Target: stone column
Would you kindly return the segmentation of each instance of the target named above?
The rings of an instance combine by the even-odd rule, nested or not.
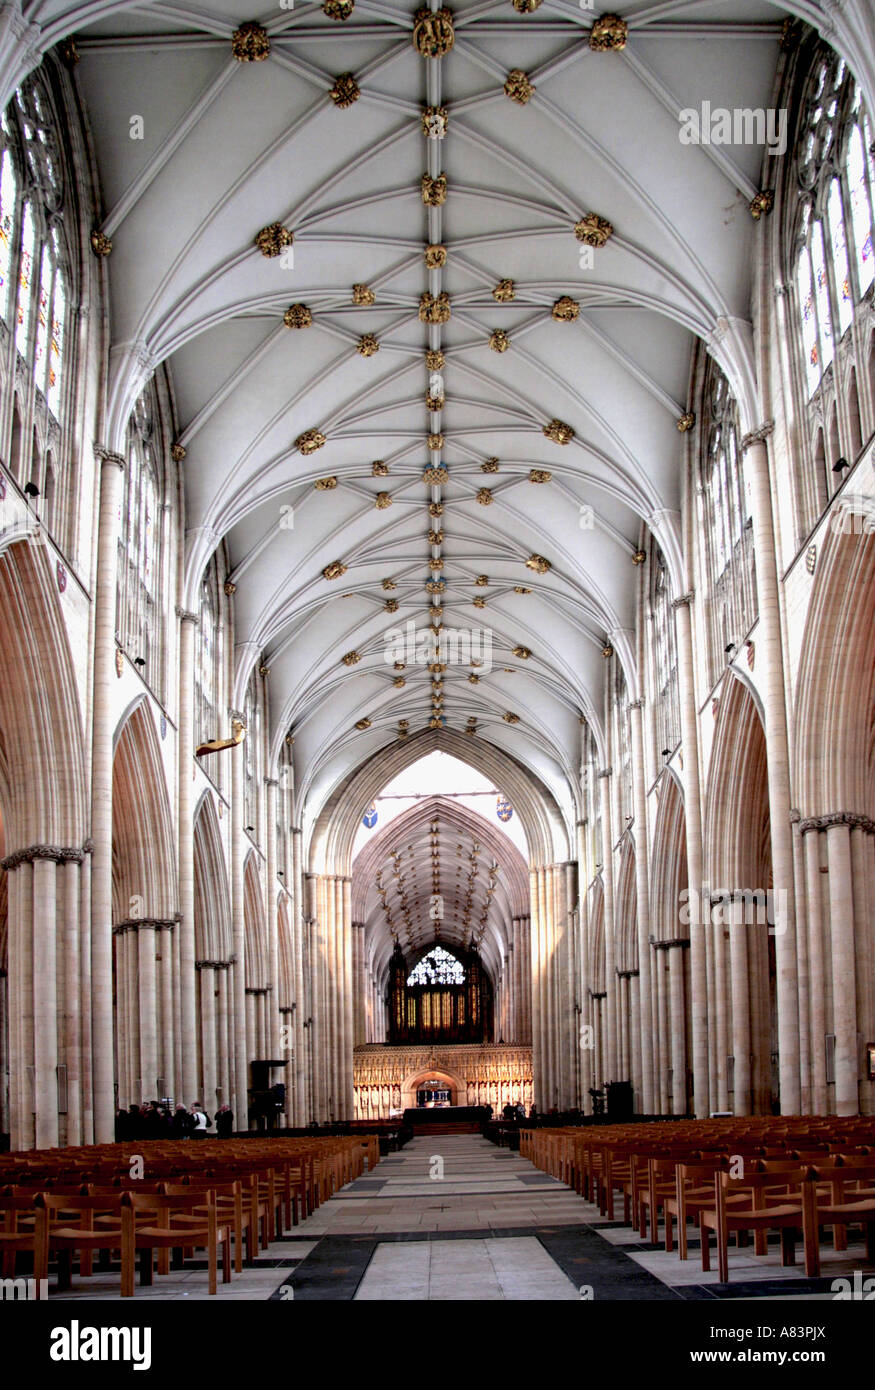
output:
[[[366,1029],[366,994],[367,988],[365,962],[365,922],[352,922],[353,951],[354,1009],[354,1045],[358,1046],[367,1042]]]
[[[267,823],[266,844],[266,901],[269,969],[272,992],[267,1001],[268,1019],[268,1053],[271,1058],[278,1060],[280,1055],[280,1022],[279,1007],[281,1003],[279,984],[279,926],[277,904],[277,779],[267,778],[266,819]]]
[[[837,1115],[856,1115],[859,1109],[858,1080],[857,1005],[855,983],[855,957],[851,854],[849,827],[844,823],[831,823],[827,829],[833,995],[833,1028],[835,1036],[835,1111]]]
[[[115,928],[113,933],[116,975],[116,1032],[117,1040],[118,1098],[121,1106],[127,1108],[133,1101],[131,1094],[131,1071],[127,1030],[128,1004],[128,971],[126,955],[126,944],[128,937],[128,928],[119,926]]]
[[[64,1019],[63,1023],[64,1053],[67,1069],[67,1095],[66,1144],[77,1146],[83,1142],[82,1127],[82,1096],[81,1092],[82,1066],[81,1034],[82,1024],[79,972],[80,942],[80,921],[79,914],[81,867],[79,862],[69,861],[59,868],[62,923],[61,935],[63,954],[64,992]]]
[[[872,975],[873,960],[867,949],[875,901],[870,897],[869,876],[870,836],[875,828],[871,823],[866,827],[859,823],[853,825],[850,830],[850,839],[856,973],[856,1005],[858,1029],[866,1030],[867,1038],[869,1025],[875,1021],[875,1010],[873,1006]],[[858,1064],[860,1114],[871,1114],[872,1084],[867,1078],[859,1059]]]
[[[246,1041],[246,1051],[248,1059],[258,1058],[257,1018],[256,997],[257,991],[255,987],[247,986],[245,993]]]
[[[115,657],[118,521],[125,461],[120,455],[99,448],[95,450],[101,465],[94,623],[91,808],[93,851],[91,877],[91,1011],[94,1137],[97,1144],[115,1141],[112,951],[112,814]]]
[[[58,1058],[57,1031],[58,1006],[56,969],[57,909],[56,864],[55,859],[39,857],[33,863],[33,949],[34,955],[33,992],[35,1106],[35,1143],[37,1148],[57,1147],[59,1141],[57,1073]]]
[[[781,1112],[796,1115],[801,1108],[794,868],[791,822],[790,779],[782,635],[768,458],[765,441],[773,431],[772,421],[743,438],[744,474],[750,488],[759,624],[757,641],[762,655],[764,724],[766,741],[772,864],[776,908],[775,927],[777,1009]]]
[[[728,973],[726,963],[727,957],[725,927],[723,920],[724,912],[720,911],[720,922],[711,926],[711,938],[713,942],[715,989],[714,1029],[717,1041],[716,1052],[716,1110],[725,1111],[729,1108],[727,1082],[727,1061],[729,1046],[729,1022],[727,1008]]]
[[[730,954],[733,1070],[733,1111],[735,1115],[747,1115],[751,1113],[751,1012],[748,991],[748,970],[747,931],[744,902],[736,896],[731,903]]]
[[[197,1069],[197,1029],[195,999],[195,926],[193,778],[195,769],[194,706],[194,640],[198,615],[177,607],[179,623],[179,679],[178,683],[179,717],[178,752],[179,864],[178,873],[180,914],[179,933],[179,976],[178,983],[180,1002],[182,1089],[188,1103],[195,1098],[198,1090]]]
[[[233,993],[233,1042],[232,1067],[234,1098],[231,1102],[235,1114],[237,1129],[244,1130],[248,1128],[248,1094],[250,1054],[247,1043],[247,1005],[245,963],[245,907],[243,815],[244,809],[244,785],[243,744],[231,749],[232,773],[231,813],[232,817],[231,842],[231,885],[234,964],[232,985]],[[242,720],[244,716],[236,711],[231,711],[231,716]]]
[[[295,1004],[294,1023],[295,1079],[294,1124],[298,1127],[306,1125],[309,1118],[307,1091],[307,1076],[305,1052],[306,1037],[303,1026],[306,1018],[303,966],[303,893],[301,827],[292,827],[292,847],[294,900],[292,917],[294,941],[294,994]]]
[[[159,1098],[155,1096],[158,1070],[157,1050],[156,967],[156,924],[152,921],[140,921],[136,939],[138,950],[139,1017],[141,1074],[144,1099]]]
[[[81,1103],[81,1128],[82,1142],[87,1144],[94,1141],[92,1046],[91,1011],[91,941],[89,929],[91,906],[91,841],[87,841],[79,875],[79,972],[78,993],[80,1009]]]
[[[126,927],[122,936],[126,975],[125,1012],[118,1024],[119,1037],[124,1033],[128,1062],[129,1086],[132,1102],[138,1104],[150,1098],[145,1094],[145,1084],[141,1074],[139,1028],[139,1003],[137,966],[139,923],[131,923]]]
[[[808,950],[809,946],[807,908],[805,853],[803,839],[799,829],[800,814],[795,808],[791,813],[794,872],[794,880],[798,888],[795,898],[796,912],[796,944],[799,993],[798,1011],[801,1111],[806,1115],[812,1112],[811,1041],[810,1035],[811,1009],[810,1003],[811,985]]]
[[[641,1113],[654,1113],[654,1089],[655,1061],[653,1048],[654,1026],[651,1010],[649,869],[649,848],[647,826],[645,766],[643,743],[643,700],[639,699],[629,705],[632,769],[632,789],[635,843],[637,925],[639,984],[641,1083]]]
[[[672,1114],[683,1116],[686,1112],[686,1063],[683,959],[679,942],[670,942],[668,954],[669,976],[670,1037],[672,1073]]]
[[[229,1066],[229,1024],[228,991],[228,971],[227,964],[223,962],[217,966],[215,974],[216,978],[217,1002],[217,1040],[218,1048],[217,1071],[222,1103],[230,1104],[231,1089]]]
[[[811,1086],[811,1103],[814,1114],[826,1114],[828,1101],[825,1046],[826,1026],[825,1008],[826,996],[826,979],[824,971],[823,892],[820,864],[821,832],[811,823],[801,826],[805,857],[807,893],[808,953],[811,988],[810,992]]]
[[[673,601],[677,643],[679,697],[682,739],[684,800],[688,877],[691,903],[696,907],[690,914],[690,988],[693,1081],[695,1117],[707,1117],[710,1110],[707,976],[703,887],[703,851],[699,761],[699,750],[690,605],[694,594],[688,593]]]
[[[164,1076],[164,1095],[178,1099],[179,1090],[175,1064],[174,970],[174,958],[173,943],[178,924],[165,923],[160,935],[156,939],[156,945],[160,951],[159,986],[161,1002],[161,1064]]]
[[[670,1114],[668,1091],[668,1071],[671,1065],[671,1055],[669,1043],[669,1029],[667,989],[668,957],[657,942],[653,942],[653,967],[656,989],[656,1010],[659,1045],[658,1098],[660,1115]]]
[[[213,962],[203,962],[200,972],[201,1020],[203,1074],[203,1104],[209,1117],[213,1118],[217,1105],[217,1075],[216,1016],[216,986],[220,973]]]
[[[342,880],[343,900],[344,979],[344,1001],[345,1005],[344,1028],[345,1043],[344,1054],[344,1113],[348,1119],[353,1117],[354,1077],[354,1013],[356,1001],[353,977],[353,943],[351,878],[347,876]]]
[[[604,1081],[609,1082],[619,1080],[617,987],[614,906],[612,801],[609,781],[614,770],[609,767],[599,772],[602,838],[604,939],[605,949],[605,986],[606,992],[604,1015]]]

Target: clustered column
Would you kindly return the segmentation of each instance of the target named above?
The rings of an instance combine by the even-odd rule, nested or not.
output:
[[[86,979],[81,979],[81,912],[83,901],[81,877],[91,843],[79,850],[41,844],[10,854],[1,862],[8,875],[8,1040],[10,1141],[12,1149],[92,1142],[89,1118],[91,1090],[89,1069],[91,1022]]]

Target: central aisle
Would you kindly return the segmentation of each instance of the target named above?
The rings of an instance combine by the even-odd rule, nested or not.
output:
[[[401,1152],[382,1159],[376,1169],[346,1187],[297,1228],[293,1240],[317,1240],[290,1280],[296,1298],[378,1300],[575,1300],[590,1296],[583,1279],[596,1273],[592,1250],[584,1251],[583,1237],[595,1239],[586,1226],[593,1221],[593,1209],[577,1195],[515,1153],[498,1148],[480,1136],[431,1136],[416,1138]],[[662,1291],[662,1285],[622,1255],[594,1237],[609,1263],[623,1267],[623,1283],[631,1276]]]

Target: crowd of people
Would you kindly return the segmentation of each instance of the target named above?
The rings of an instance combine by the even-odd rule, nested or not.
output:
[[[170,1139],[205,1139],[215,1123],[214,1137],[227,1138],[233,1133],[234,1117],[230,1105],[222,1104],[211,1120],[200,1102],[193,1102],[188,1109],[182,1104],[174,1105],[170,1099],[146,1101],[141,1105],[131,1104],[127,1110],[119,1109],[116,1114],[115,1127],[115,1138],[118,1143],[131,1140]]]

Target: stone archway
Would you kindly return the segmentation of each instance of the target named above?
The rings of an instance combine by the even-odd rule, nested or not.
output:
[[[401,1082],[401,1109],[415,1108],[417,1103],[417,1091],[423,1082],[433,1080],[443,1082],[450,1091],[450,1105],[465,1105],[467,1101],[467,1081],[441,1064],[412,1072]]]

